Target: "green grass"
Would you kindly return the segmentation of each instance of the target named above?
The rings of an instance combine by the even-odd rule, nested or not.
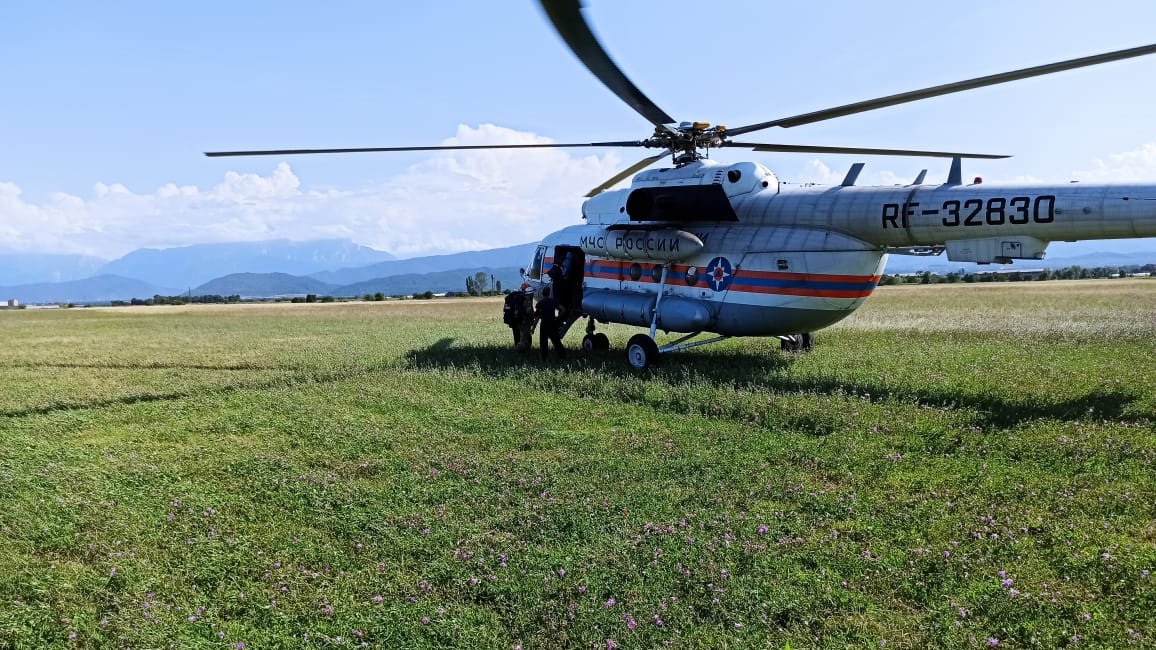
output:
[[[836,647],[981,647],[1136,647],[1156,645],[1156,602],[1149,573],[1156,565],[1156,280],[882,288],[854,317],[820,334],[814,353],[781,355],[774,340],[740,340],[673,356],[659,369],[639,375],[625,369],[621,347],[633,329],[610,327],[611,353],[543,363],[510,351],[497,300],[349,304],[12,311],[0,317],[0,646],[264,647],[337,646],[606,647]]]

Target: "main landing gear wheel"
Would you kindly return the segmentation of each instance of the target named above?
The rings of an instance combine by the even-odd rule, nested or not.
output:
[[[602,333],[592,333],[584,336],[582,340],[582,347],[583,351],[588,353],[597,352],[603,352],[609,349],[610,343],[608,337]]]
[[[654,366],[658,364],[660,355],[657,344],[648,335],[642,334],[637,334],[630,339],[627,346],[627,362],[633,368],[639,370]]]
[[[796,353],[808,352],[812,350],[814,345],[814,335],[808,332],[790,336],[780,341],[781,350],[785,352]]]

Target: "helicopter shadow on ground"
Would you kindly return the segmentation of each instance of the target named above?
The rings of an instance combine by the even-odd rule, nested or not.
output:
[[[995,393],[979,394],[962,394],[947,386],[940,388],[912,388],[880,383],[849,381],[832,377],[792,377],[784,373],[796,360],[789,354],[719,350],[677,356],[656,369],[640,372],[628,367],[620,348],[597,354],[570,349],[566,359],[560,360],[553,355],[543,361],[537,349],[529,353],[518,353],[508,346],[461,344],[450,338],[444,338],[426,347],[413,350],[406,356],[406,365],[413,369],[457,369],[496,379],[512,379],[539,371],[588,374],[592,372],[615,380],[661,382],[673,385],[693,381],[730,386],[740,390],[825,395],[856,395],[874,402],[896,400],[931,407],[968,410],[976,414],[978,424],[990,427],[1006,428],[1038,420],[1078,421],[1136,420],[1127,412],[1138,396],[1120,391],[1094,391],[1069,399],[1051,402],[1014,398]],[[1141,416],[1141,421],[1154,418]]]

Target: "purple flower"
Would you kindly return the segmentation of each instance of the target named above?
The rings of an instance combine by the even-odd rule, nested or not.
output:
[[[1001,582],[1001,586],[1005,588],[1007,588],[1011,587],[1014,582],[1012,579],[1008,578],[1004,578]]]
[[[987,637],[986,643],[988,647],[996,647],[1000,645],[1000,640],[995,637]]]
[[[616,604],[616,600],[612,597],[605,602],[604,608],[608,608],[612,607]]]
[[[760,536],[765,535],[768,531],[768,527],[764,524],[760,524],[758,527],[757,532]]]
[[[606,639],[606,650],[615,650],[616,647],[617,649],[617,644],[611,639],[607,638],[609,639]]]
[[[421,620],[422,624],[426,624],[427,626],[430,622],[430,618],[428,616],[424,616]]]
[[[628,629],[632,630],[636,628],[637,624],[634,618],[629,614],[624,614],[623,619]]]
[[[379,595],[375,595],[372,599],[373,603],[379,605],[383,603],[383,596]]]

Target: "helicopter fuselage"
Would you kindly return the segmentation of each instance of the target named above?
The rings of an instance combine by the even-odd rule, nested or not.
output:
[[[583,263],[582,310],[599,321],[651,327],[670,332],[712,332],[727,336],[783,336],[819,330],[847,317],[871,295],[881,278],[889,251],[946,251],[950,260],[986,264],[1043,258],[1048,242],[1156,236],[1156,185],[1112,185],[1075,183],[1064,186],[957,184],[880,187],[818,186],[783,189],[770,171],[754,162],[724,165],[705,160],[676,168],[638,173],[630,188],[603,193],[583,203],[584,224],[567,227],[544,238],[530,273],[531,280],[544,281],[551,264],[562,264],[566,252]]]

